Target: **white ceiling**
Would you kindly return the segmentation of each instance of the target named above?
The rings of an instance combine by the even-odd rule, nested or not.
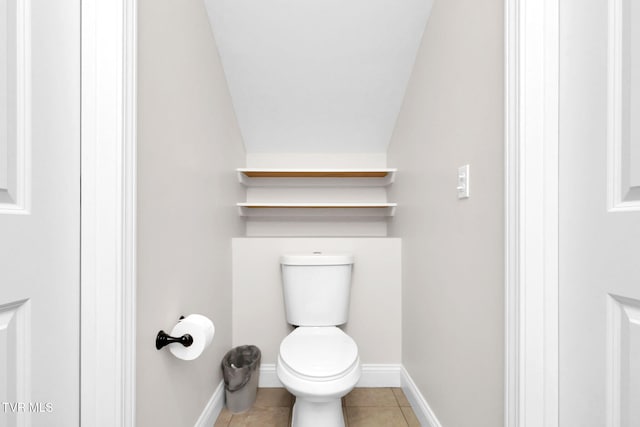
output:
[[[205,0],[247,152],[264,153],[331,153],[386,152],[433,0]]]

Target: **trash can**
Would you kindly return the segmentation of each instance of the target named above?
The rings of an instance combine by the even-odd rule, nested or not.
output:
[[[255,401],[258,386],[259,370],[261,355],[259,348],[253,345],[247,345],[234,348],[227,352],[222,361],[223,379],[224,377],[226,400],[227,408],[233,413],[243,412],[249,409]]]

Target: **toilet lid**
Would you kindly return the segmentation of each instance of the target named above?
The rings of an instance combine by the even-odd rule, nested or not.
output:
[[[298,327],[281,342],[280,349],[280,358],[289,368],[302,375],[317,378],[338,376],[349,370],[358,360],[358,349],[354,340],[337,327]]]

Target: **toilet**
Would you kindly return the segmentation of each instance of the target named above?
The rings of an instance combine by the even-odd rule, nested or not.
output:
[[[351,276],[353,255],[327,255],[315,253],[311,255],[283,255],[280,260],[282,271],[283,289],[286,319],[288,323],[297,327],[280,343],[276,369],[278,377],[286,389],[296,397],[292,418],[292,427],[344,427],[341,398],[353,389],[361,376],[361,368],[357,345],[353,339],[338,327],[348,321]]]

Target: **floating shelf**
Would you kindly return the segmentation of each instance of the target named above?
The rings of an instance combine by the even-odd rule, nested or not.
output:
[[[247,190],[248,197],[260,200],[266,191],[269,199],[274,199],[274,194],[288,198],[297,192],[296,199],[300,199],[300,190],[286,187],[310,188],[309,192],[304,194],[313,200],[314,197],[326,200],[327,190],[319,187],[329,188],[329,192],[356,187],[385,187],[391,184],[395,177],[396,169],[386,168],[358,169],[277,169],[255,168],[238,168],[237,172],[239,181],[247,187],[271,187],[275,189],[271,192],[262,189]],[[318,218],[351,217],[389,217],[394,215],[397,204],[382,202],[314,202],[294,202],[289,200],[285,202],[262,202],[248,201],[237,204],[241,216],[250,217],[314,217]],[[384,196],[380,194],[379,198],[384,200]],[[276,193],[275,187],[281,187]]]
[[[239,181],[246,186],[385,186],[390,185],[393,181],[397,170],[388,168],[378,169],[274,169],[241,168],[237,169]]]
[[[252,217],[287,216],[311,216],[334,217],[351,217],[356,216],[360,217],[364,216],[371,217],[384,217],[393,216],[397,203],[266,203],[244,202],[236,204],[240,210],[240,215]]]

